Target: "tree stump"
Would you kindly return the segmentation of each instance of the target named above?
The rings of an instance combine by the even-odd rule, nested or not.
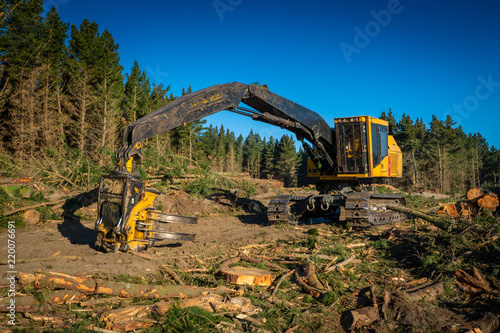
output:
[[[271,286],[272,280],[272,276],[270,272],[261,269],[236,266],[237,267],[226,268],[220,271],[222,275],[228,283],[243,285]]]

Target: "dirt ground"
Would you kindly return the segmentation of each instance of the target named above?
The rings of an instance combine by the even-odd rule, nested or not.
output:
[[[314,264],[328,291],[315,300],[297,284],[297,277],[284,284],[278,294],[284,303],[261,304],[271,319],[279,323],[281,332],[298,326],[297,332],[331,332],[344,331],[341,324],[344,317],[356,308],[377,304],[388,309],[382,311],[385,317],[368,326],[355,328],[356,332],[476,332],[493,332],[500,328],[499,288],[492,281],[482,293],[462,293],[449,281],[445,288],[446,302],[409,302],[406,293],[421,280],[438,282],[441,278],[435,275],[431,264],[422,266],[423,260],[436,260],[440,254],[426,249],[449,238],[437,236],[436,228],[425,224],[405,223],[357,231],[325,223],[310,225],[269,225],[264,212],[247,212],[242,207],[259,210],[261,203],[267,205],[269,198],[280,193],[274,188],[269,188],[251,198],[260,202],[244,199],[238,202],[251,205],[234,206],[229,202],[197,198],[178,190],[159,196],[155,203],[162,211],[198,217],[198,225],[173,224],[170,231],[197,234],[194,241],[164,241],[138,254],[126,253],[106,253],[95,247],[97,233],[94,229],[96,214],[96,190],[67,196],[63,204],[52,208],[61,219],[29,223],[26,227],[16,229],[16,271],[24,273],[42,272],[55,272],[78,276],[115,278],[121,275],[130,278],[138,277],[144,281],[158,278],[161,274],[161,266],[175,267],[182,272],[176,260],[184,258],[192,269],[199,258],[206,265],[204,275],[218,283],[213,270],[226,259],[246,255],[267,259],[291,258],[281,272],[275,272],[276,277],[307,262]],[[454,265],[467,258],[487,272],[491,262],[498,266],[498,252],[493,244],[498,243],[498,237],[487,234],[489,241],[476,250],[455,254],[457,258],[452,262],[443,257],[445,265]],[[327,273],[326,267],[351,256],[356,256],[357,265]],[[0,253],[8,253],[8,233],[3,231],[0,235]],[[55,256],[70,256],[74,259],[44,260],[23,263],[20,259],[46,258]],[[311,189],[291,189],[295,195],[311,194]],[[71,314],[65,314],[64,321],[75,325],[79,319],[71,319]],[[44,322],[43,330],[62,326]],[[52,193],[51,201],[61,200],[57,193]],[[6,280],[6,272],[3,265],[0,278]],[[452,273],[457,269],[434,267]],[[109,309],[99,309],[98,319]],[[23,325],[37,325],[24,318]],[[294,319],[295,314],[301,317],[299,325]],[[467,331],[466,328],[481,328],[480,331]],[[385,298],[388,292],[392,295],[389,303]],[[370,290],[370,286],[377,289],[377,296]],[[269,292],[260,290],[258,298]],[[95,317],[86,317],[88,323]],[[422,198],[430,197],[423,193]]]
[[[79,260],[61,260],[46,262],[16,263],[16,270],[23,272],[30,272],[38,270],[49,270],[71,274],[99,273],[140,275],[145,272],[154,271],[160,262],[149,260],[127,253],[105,253],[94,247],[97,233],[94,229],[94,220],[75,219],[67,217],[61,221],[33,224],[16,231],[16,259],[35,258],[41,258],[53,256],[79,256]],[[188,203],[191,199],[184,192],[182,200],[177,199],[169,202],[180,209],[170,209],[176,213],[194,213],[195,216],[208,211],[225,210],[227,214],[214,213],[214,216],[200,217],[197,225],[172,225],[171,232],[196,233],[196,240],[183,242],[171,241],[156,242],[154,247],[142,252],[148,254],[154,254],[170,257],[192,255],[203,257],[218,256],[231,247],[239,247],[251,244],[264,244],[280,239],[287,239],[300,233],[307,231],[308,227],[282,228],[266,225],[266,217],[261,214],[248,214],[243,211],[228,214],[225,207],[204,203],[205,207],[201,209],[200,202]],[[0,233],[0,253],[7,253],[7,233]],[[86,217],[95,212],[95,203],[83,209]],[[163,200],[164,204],[169,200]]]

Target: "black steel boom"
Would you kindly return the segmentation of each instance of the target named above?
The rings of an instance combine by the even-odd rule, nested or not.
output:
[[[332,130],[323,118],[315,112],[255,84],[248,85],[236,82],[215,85],[178,98],[127,126],[123,134],[123,143],[116,153],[116,157],[119,162],[118,171],[127,172],[127,163],[132,157],[135,165],[141,162],[142,156],[142,147],[141,140],[161,134],[183,125],[203,118],[223,110],[231,111],[249,116],[255,120],[271,124],[288,130],[296,134],[299,140],[306,139],[317,149],[315,156],[319,168],[326,172],[334,169],[335,144]],[[255,110],[240,106],[241,102],[249,106]]]

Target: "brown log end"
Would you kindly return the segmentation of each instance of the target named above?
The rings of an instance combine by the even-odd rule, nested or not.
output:
[[[468,200],[473,200],[478,198],[482,196],[483,194],[483,192],[478,188],[472,188],[468,190],[467,195],[466,195]]]
[[[496,211],[498,206],[499,206],[499,200],[497,195],[493,193],[491,193],[483,196],[482,198],[478,199],[477,203],[479,207],[490,210],[490,211],[494,212]]]
[[[244,285],[271,286],[272,280],[272,275],[270,272],[261,269],[236,266],[237,267],[227,268],[222,270],[221,274],[225,279],[228,283]]]

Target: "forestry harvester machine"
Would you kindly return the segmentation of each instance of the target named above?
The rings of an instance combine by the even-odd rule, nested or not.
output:
[[[169,231],[168,224],[173,223],[198,223],[196,218],[164,213],[154,207],[155,198],[161,193],[149,187],[138,175],[137,168],[142,159],[142,139],[153,137],[185,124],[198,120],[223,110],[234,112],[268,124],[275,125],[295,133],[309,156],[307,167],[309,176],[317,178],[316,187],[320,194],[305,196],[281,195],[270,200],[267,213],[269,221],[284,221],[295,224],[302,218],[333,217],[343,206],[346,220],[357,226],[369,226],[398,222],[406,218],[403,214],[386,209],[386,203],[405,205],[404,196],[391,194],[377,194],[366,190],[366,186],[383,178],[402,177],[402,153],[392,136],[388,135],[388,122],[368,116],[363,116],[335,119],[335,128],[330,127],[319,114],[276,94],[261,86],[233,83],[215,85],[178,98],[126,127],[123,134],[123,142],[116,153],[117,165],[115,170],[101,179],[99,191],[96,228],[99,232],[97,245],[109,251],[139,251],[152,245],[157,240],[194,240],[194,234],[176,233]]]

